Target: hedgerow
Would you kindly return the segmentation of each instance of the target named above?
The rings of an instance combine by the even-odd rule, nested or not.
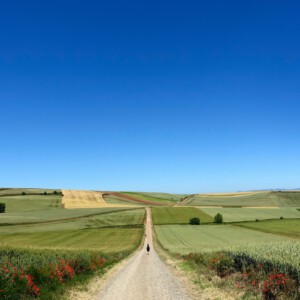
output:
[[[193,253],[183,256],[184,259],[197,265],[209,269],[225,280],[234,278],[235,288],[256,293],[266,300],[277,299],[300,299],[300,259],[299,255],[300,247],[300,243],[294,242],[288,242],[284,243],[262,244],[256,244],[248,246],[241,246],[217,252],[211,252]]]
[[[0,299],[14,300],[17,299],[30,299],[34,298],[43,299],[57,299],[56,292],[63,293],[72,283],[97,273],[101,273],[106,268],[127,256],[129,253],[125,252],[109,255],[90,251],[80,252],[56,250],[41,250],[15,249],[4,247],[0,249]]]

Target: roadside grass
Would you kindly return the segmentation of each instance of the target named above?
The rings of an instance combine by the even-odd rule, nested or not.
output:
[[[286,191],[278,192],[273,191],[271,192],[262,192],[246,194],[241,193],[241,195],[235,194],[231,197],[227,195],[209,195],[205,194],[201,195],[197,195],[191,198],[181,205],[202,206],[242,206],[249,207],[247,206],[260,207],[299,207],[300,205],[300,192],[294,191]]]
[[[216,253],[214,252],[212,253],[205,253],[203,258],[201,253],[192,253],[188,255],[176,255],[177,260],[181,259],[180,260],[179,266],[190,278],[200,289],[200,294],[203,299],[217,299],[215,300],[228,299],[255,300],[262,299],[261,296],[257,290],[252,291],[245,288],[241,288],[241,278],[235,275],[221,278],[217,273],[213,265],[210,265],[211,260],[212,260],[216,257]]]
[[[30,248],[32,249],[37,248],[75,250],[93,250],[105,253],[115,253],[125,251],[132,251],[140,243],[143,232],[143,228],[104,228],[102,229],[92,229],[57,231],[48,231],[46,235],[45,232],[23,233],[0,234],[0,243],[6,246],[22,248]]]
[[[300,220],[294,220],[296,219],[289,220],[286,219],[282,220],[272,220],[257,222],[238,223],[234,224],[236,226],[268,233],[276,234],[280,235],[295,238],[299,238],[300,240]]]
[[[83,218],[89,216],[98,215],[112,212],[128,210],[130,208],[93,208],[89,209],[57,209],[34,211],[20,211],[11,213],[7,213],[1,214],[0,222],[0,226],[7,224],[24,224],[59,221],[60,220],[72,219]]]
[[[239,208],[219,208],[209,208],[199,207],[201,210],[211,216],[218,214],[216,213],[221,213],[223,217],[224,222],[233,222],[250,221],[271,219],[279,219],[280,217],[287,218],[300,218],[300,212],[295,208],[288,207],[272,208],[245,208],[247,207]]]
[[[261,299],[269,300],[274,299],[291,300],[300,299],[299,285],[300,281],[300,241],[295,239],[248,229],[230,225],[207,225],[199,226],[177,225],[156,225],[155,230],[158,243],[172,255],[179,259],[183,259],[181,269],[188,273],[192,272],[194,277],[193,281],[200,287],[202,296],[206,299],[242,299],[246,300]],[[245,231],[236,231],[235,228],[246,229]]]
[[[187,258],[183,255],[176,253],[172,253],[168,251],[158,242],[157,238],[154,238],[154,242],[156,250],[161,258],[177,272],[182,276],[189,282],[189,290],[195,295],[195,299],[213,299],[218,300],[225,299],[232,300],[234,299],[253,300],[257,298],[244,298],[245,292],[234,288],[231,281],[223,280],[223,281],[215,274],[213,270],[196,263],[193,259]],[[207,258],[207,251],[205,254]]]
[[[91,277],[96,275],[101,276],[105,271],[116,263],[130,254],[130,252],[124,252],[105,254],[95,251],[84,251],[44,250],[23,249],[4,247],[0,247],[0,298],[9,300],[22,299],[24,300],[29,299],[52,300],[63,299],[68,289],[82,285],[88,281]]]
[[[273,300],[277,299],[292,300],[299,299],[300,295],[299,287],[300,277],[300,258],[298,254],[300,250],[300,241],[281,242],[261,243],[248,244],[247,246],[232,247],[222,251],[203,252],[193,253],[180,256],[187,264],[193,268],[198,277],[197,283],[204,290],[203,297],[205,294],[205,290],[214,287],[220,288],[238,293],[234,299],[258,299]]]
[[[166,204],[172,204],[176,202],[177,202],[174,198],[175,196],[171,194],[153,193],[149,193],[131,192],[120,192],[120,194],[121,194],[138,198],[144,200],[154,202]]]
[[[152,214],[153,224],[157,225],[162,224],[188,224],[190,219],[194,217],[198,217],[200,219],[201,223],[206,223],[213,222],[213,217],[212,217],[204,212],[197,208],[189,207],[153,207],[152,210]]]
[[[277,235],[248,229],[230,225],[202,225],[198,226],[186,225],[156,225],[154,226],[157,239],[160,245],[165,249],[172,253],[187,254],[191,252],[212,251],[222,250],[235,245],[241,245],[255,243],[266,243],[280,241],[290,241],[291,239],[287,237]]]
[[[118,211],[111,211],[106,209],[100,214],[89,216],[80,216],[74,219],[70,219],[64,220],[63,219],[49,222],[33,224],[26,224],[10,226],[0,226],[0,233],[14,233],[37,232],[55,231],[66,230],[85,229],[92,228],[115,227],[125,227],[142,226],[144,219],[145,212],[142,208],[140,209],[134,209]]]

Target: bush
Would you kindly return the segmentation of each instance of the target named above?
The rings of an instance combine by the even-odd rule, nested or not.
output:
[[[282,217],[281,215],[280,220],[284,219],[283,215]]]
[[[22,195],[26,195],[26,193],[24,192],[22,192]]]
[[[5,213],[5,203],[0,203],[0,213]]]
[[[232,273],[234,272],[234,260],[228,255],[220,254],[222,255],[218,255],[212,259],[211,260],[211,269],[214,269],[217,273],[217,275],[221,277],[221,278],[227,276]]]
[[[53,191],[53,194],[57,195],[59,193],[57,191]]]
[[[47,193],[48,192],[44,191],[44,195],[47,195]]]
[[[221,224],[223,223],[223,218],[222,214],[218,213],[219,214],[215,215],[214,219],[214,223]]]
[[[200,219],[196,217],[190,219],[189,224],[194,225],[200,225]]]

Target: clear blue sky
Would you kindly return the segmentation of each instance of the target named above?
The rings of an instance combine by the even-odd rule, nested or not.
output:
[[[214,1],[163,1],[80,1],[72,0],[16,1],[2,1],[0,11],[0,187],[42,187],[110,190],[159,191],[179,193],[213,192],[273,188],[300,188],[300,17],[300,5],[298,1]]]

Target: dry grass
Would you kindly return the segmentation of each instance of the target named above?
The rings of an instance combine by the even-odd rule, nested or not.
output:
[[[126,207],[131,205],[114,204],[110,204],[106,203],[103,197],[103,193],[99,192],[92,191],[74,190],[62,190],[64,197],[63,195],[62,203],[66,209],[81,208],[93,208],[114,207]]]
[[[214,197],[212,196],[221,197],[236,197],[247,196],[256,194],[260,194],[263,192],[259,191],[261,192],[244,192],[228,193],[219,193],[203,194],[198,194],[197,197]]]

